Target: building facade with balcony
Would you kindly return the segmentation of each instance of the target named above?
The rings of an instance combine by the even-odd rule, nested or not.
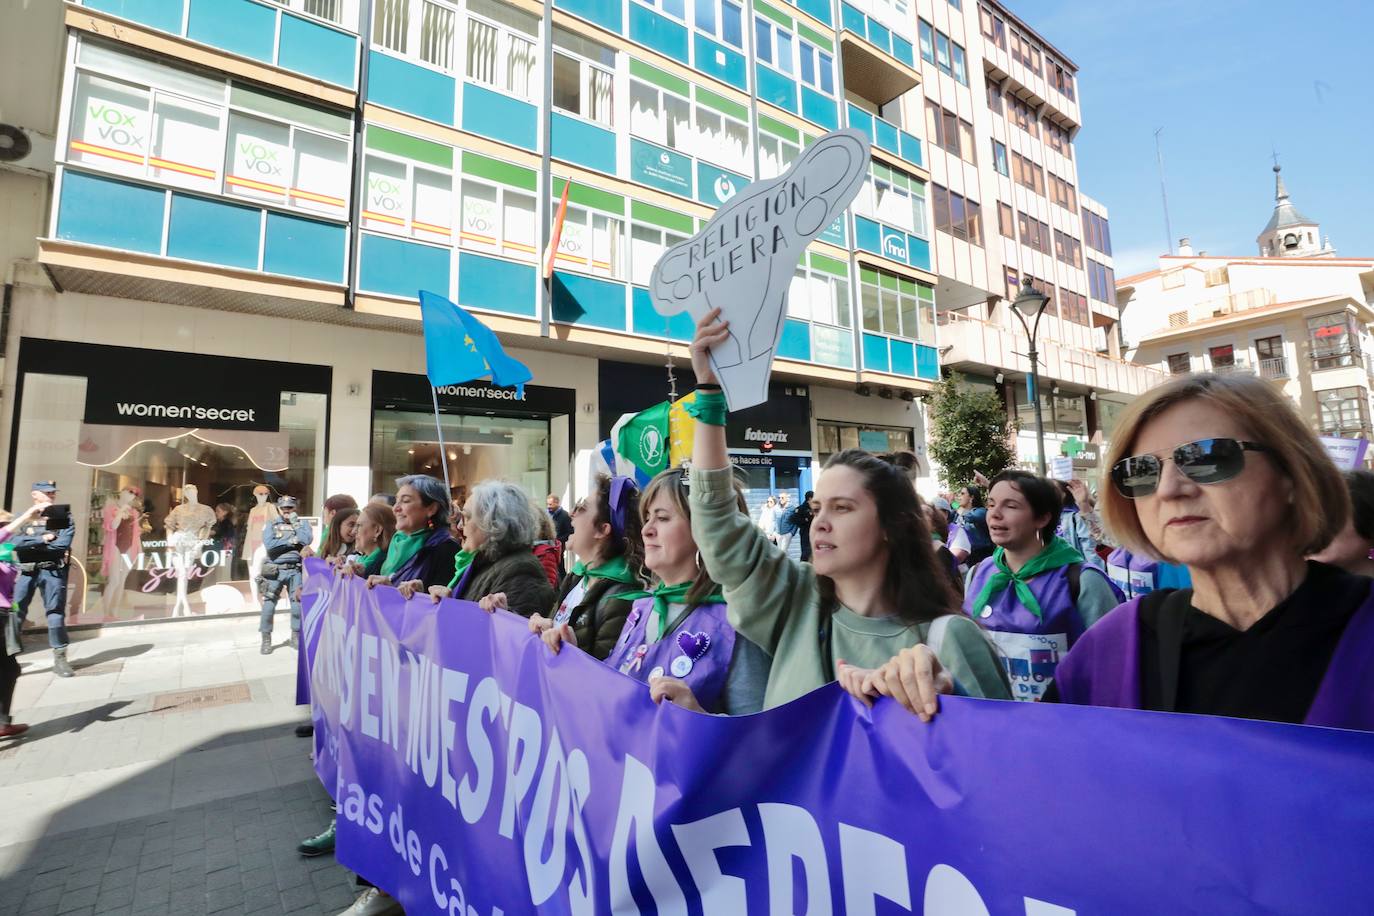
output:
[[[1181,240],[1179,255],[1160,257],[1158,269],[1124,278],[1117,285],[1124,345],[1135,362],[1173,375],[1192,371],[1253,372],[1278,384],[1322,435],[1374,438],[1370,420],[1374,345],[1369,329],[1374,319],[1374,258],[1339,258],[1317,222],[1301,214],[1291,202],[1280,171],[1275,166],[1275,209],[1257,239],[1258,257],[1213,256],[1193,251],[1187,239]]]
[[[1070,59],[1006,6],[996,2],[949,3],[944,0],[916,0],[920,83],[890,116],[903,124],[923,124],[930,175],[942,365],[961,372],[972,384],[995,387],[1016,422],[1019,459],[1032,464],[1038,457],[1033,404],[1029,401],[1027,338],[1010,305],[1026,280],[1050,298],[1039,331],[1042,412],[1049,455],[1072,453],[1081,471],[1091,474],[1120,407],[1162,377],[1156,371],[1123,362],[1116,344],[1117,311],[1107,208],[1079,192],[1075,138],[1081,126],[1077,68]]]
[[[665,320],[649,304],[647,277],[663,248],[692,234],[750,179],[778,175],[814,137],[850,125],[874,140],[871,175],[854,206],[813,244],[795,273],[769,403],[731,418],[730,439],[755,493],[803,488],[812,464],[845,447],[925,449],[920,397],[940,375],[928,179],[919,121],[899,125],[887,106],[919,84],[916,17],[888,6],[781,0],[559,0],[554,5],[488,0],[75,0],[29,5],[7,17],[1,109],[33,149],[0,169],[5,295],[3,440],[8,505],[35,479],[57,479],[79,519],[75,553],[87,575],[71,600],[91,619],[178,614],[165,519],[193,483],[222,523],[202,547],[190,593],[194,614],[248,607],[248,573],[262,516],[254,491],[298,496],[307,515],[318,515],[325,494],[388,491],[399,474],[448,470],[455,486],[501,475],[542,494],[578,495],[577,460],[606,435],[617,416],[667,397],[670,361],[682,391],[689,387],[687,315]],[[425,379],[417,297],[420,288],[441,292],[478,314],[535,373],[522,398],[480,382],[432,392]],[[569,202],[550,283],[537,269],[565,186]],[[136,531],[106,511],[131,487],[142,514]],[[111,563],[134,570],[123,589],[111,585]],[[442,411],[445,449],[436,437],[431,397]],[[757,448],[759,431],[775,434],[769,455]]]

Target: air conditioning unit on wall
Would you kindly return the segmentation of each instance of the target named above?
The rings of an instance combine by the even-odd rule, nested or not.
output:
[[[8,123],[0,123],[0,167],[36,175],[52,175],[54,171],[55,155],[55,139],[39,132]]]

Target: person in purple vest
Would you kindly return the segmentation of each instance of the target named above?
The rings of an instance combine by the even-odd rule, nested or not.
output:
[[[740,715],[760,711],[770,660],[758,647],[737,635],[728,617],[725,598],[703,564],[693,534],[686,471],[674,467],[653,477],[640,498],[644,566],[657,583],[647,591],[628,594],[635,598],[617,641],[604,663],[649,685],[652,698],[657,702],[667,701],[700,712]],[[578,645],[577,635],[566,627],[544,629],[540,637],[557,653],[563,643]],[[733,487],[733,503],[742,523],[755,530],[741,491]]]
[[[1337,566],[1355,574],[1374,577],[1374,473],[1366,470],[1352,470],[1343,472],[1350,499],[1350,516],[1343,528],[1324,550],[1315,555],[1310,559]]]
[[[1348,509],[1339,472],[1292,403],[1272,384],[1255,376],[1200,374],[1176,377],[1138,398],[1120,418],[1108,460],[1111,487],[1104,487],[1104,520],[1128,550],[1185,565],[1192,577],[1192,589],[1158,590],[1115,609],[1085,634],[1061,662],[1047,701],[1216,715],[1374,731],[1374,601],[1370,579],[1303,559],[1324,549],[1345,524]]]
[[[1060,523],[1063,491],[1058,482],[1021,470],[1006,470],[994,477],[988,492],[987,525],[996,551],[970,571],[965,586],[964,610],[984,627],[1003,655],[1015,700],[1036,701],[1052,679],[1059,660],[1086,630],[1119,604],[1121,597],[1101,570],[1087,563],[1082,552],[1055,534]]]

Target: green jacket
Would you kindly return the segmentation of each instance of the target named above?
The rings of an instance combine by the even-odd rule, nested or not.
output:
[[[930,624],[911,625],[896,619],[866,618],[841,605],[829,616],[821,612],[819,583],[811,565],[792,560],[736,508],[732,469],[692,470],[690,492],[693,535],[706,568],[723,589],[732,626],[773,658],[764,699],[764,708],[779,706],[833,680],[834,661],[840,658],[860,667],[876,668],[904,649],[924,642]],[[943,665],[969,696],[1011,699],[1005,669],[995,650],[974,621],[958,613],[949,620],[939,653]]]

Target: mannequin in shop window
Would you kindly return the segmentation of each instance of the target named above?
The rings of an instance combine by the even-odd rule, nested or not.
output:
[[[142,553],[141,534],[141,515],[139,504],[142,494],[138,487],[129,485],[107,499],[101,515],[103,534],[102,559],[102,573],[106,579],[100,606],[102,615],[113,617],[123,602],[125,584],[129,571],[138,565]]]
[[[165,522],[168,560],[176,578],[176,601],[170,616],[190,616],[188,589],[189,579],[216,520],[213,508],[198,501],[198,488],[193,484],[187,484],[183,489],[182,502],[169,513]]]
[[[252,602],[256,606],[259,601],[257,582],[264,557],[263,542],[264,531],[268,522],[275,520],[281,516],[276,505],[268,500],[272,492],[266,484],[258,484],[253,489],[254,503],[248,513],[243,546],[240,557],[248,565],[250,588],[252,595]]]

